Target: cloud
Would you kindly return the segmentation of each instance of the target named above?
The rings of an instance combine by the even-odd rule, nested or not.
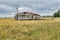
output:
[[[3,15],[1,16],[6,15],[11,15],[9,14],[13,15],[13,13],[16,13],[16,8],[19,7],[20,7],[20,10],[18,11],[30,11],[38,13],[44,15],[49,15],[47,14],[52,15],[54,12],[55,11],[59,9],[60,9],[60,0],[0,0],[0,15]]]
[[[10,14],[10,12],[13,12],[17,10],[15,8],[8,5],[2,4],[0,4],[0,14],[5,14],[3,15]]]
[[[14,7],[8,6],[10,5],[0,4],[0,8],[1,8],[9,10],[14,10]]]
[[[33,12],[33,10],[31,8],[27,7],[19,7],[19,12]]]

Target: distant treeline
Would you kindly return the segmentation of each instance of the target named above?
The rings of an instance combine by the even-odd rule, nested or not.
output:
[[[59,10],[53,14],[53,16],[48,15],[46,16],[42,16],[45,17],[60,17],[60,10]]]
[[[49,15],[47,16],[42,16],[45,17],[54,17]]]
[[[53,16],[56,17],[60,17],[60,10],[56,11],[58,12],[55,12]]]
[[[1,18],[14,18],[12,17],[0,17]]]
[[[41,17],[60,17],[60,10],[59,10],[53,14],[53,16],[50,15],[44,16]],[[15,18],[13,17],[3,17],[1,16],[0,18]]]

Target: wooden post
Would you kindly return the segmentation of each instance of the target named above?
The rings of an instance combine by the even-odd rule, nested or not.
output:
[[[17,21],[18,19],[18,7],[17,9]]]

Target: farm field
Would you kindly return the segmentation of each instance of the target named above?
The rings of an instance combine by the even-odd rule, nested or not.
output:
[[[20,20],[8,19],[0,19],[0,40],[60,40],[60,18],[53,18],[55,19],[51,19],[37,20],[21,20],[19,21]]]

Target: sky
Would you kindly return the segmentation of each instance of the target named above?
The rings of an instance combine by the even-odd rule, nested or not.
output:
[[[55,12],[60,9],[60,0],[0,0],[0,18],[2,16],[3,17],[7,17],[14,16],[15,15],[17,10],[16,11],[17,6],[19,8],[19,12],[25,12],[25,11],[29,12],[33,12],[39,14],[43,16],[44,15],[53,15],[54,13]]]

